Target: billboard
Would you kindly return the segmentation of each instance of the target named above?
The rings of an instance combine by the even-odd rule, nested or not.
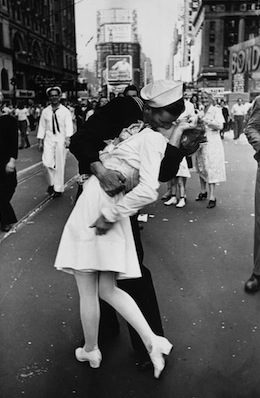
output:
[[[107,76],[107,81],[110,82],[130,82],[132,79],[132,56],[128,55],[122,55],[112,56],[112,55],[106,57]]]
[[[230,52],[230,67],[229,72],[230,88],[235,92],[253,92],[258,90],[260,79],[260,36],[254,38],[240,43],[233,46],[229,48]]]
[[[131,28],[131,24],[106,24],[102,27],[104,31],[103,33],[105,42],[131,42],[131,38],[132,38],[131,34],[132,30]]]
[[[113,8],[109,9],[103,9],[98,11],[99,16],[100,20],[99,22],[101,26],[102,25],[108,23],[132,23],[133,21],[133,11],[128,9],[116,8]]]

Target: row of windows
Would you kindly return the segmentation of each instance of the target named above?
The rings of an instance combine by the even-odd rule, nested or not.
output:
[[[237,3],[239,4],[233,3],[235,4],[229,3],[225,4],[211,5],[209,6],[209,10],[212,12],[216,12],[235,11],[243,11],[241,12],[248,11],[253,11],[258,10],[260,9],[260,5],[259,2],[247,2],[245,3]]]

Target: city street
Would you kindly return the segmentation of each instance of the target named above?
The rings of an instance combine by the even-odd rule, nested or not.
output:
[[[225,135],[224,145],[226,158],[227,181],[216,188],[217,208],[206,210],[206,202],[198,202],[194,200],[199,191],[199,180],[195,171],[187,184],[187,204],[185,208],[166,207],[160,199],[143,211],[149,215],[142,231],[145,254],[145,264],[151,269],[161,311],[166,336],[173,342],[174,348],[161,379],[154,379],[151,370],[140,372],[136,366],[125,322],[121,321],[121,335],[109,342],[101,342],[103,360],[100,369],[91,369],[87,363],[78,363],[74,356],[74,349],[81,345],[82,334],[79,316],[78,297],[74,280],[71,276],[54,270],[53,263],[62,229],[73,206],[77,188],[74,177],[77,172],[77,163],[72,155],[68,156],[66,175],[67,189],[61,198],[50,199],[46,193],[46,183],[35,136],[31,137],[32,147],[19,152],[18,170],[19,184],[12,202],[20,221],[10,233],[0,235],[1,317],[1,365],[0,398],[68,398],[72,397],[101,398],[258,398],[260,389],[259,371],[260,363],[260,292],[250,296],[244,292],[243,286],[252,269],[254,208],[253,203],[256,166],[253,151],[243,135],[238,142],[233,141],[232,131]],[[166,188],[162,186],[159,193],[163,194]]]

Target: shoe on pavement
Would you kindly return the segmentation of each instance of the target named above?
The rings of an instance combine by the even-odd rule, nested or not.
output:
[[[168,191],[161,197],[161,200],[168,200],[172,197],[172,193]]]
[[[177,199],[175,195],[173,195],[170,199],[165,202],[164,201],[164,205],[168,206],[172,205],[176,205],[177,203]]]
[[[75,350],[75,354],[76,358],[79,362],[83,362],[88,361],[91,368],[99,368],[101,363],[102,357],[100,350],[97,348],[94,349],[94,350],[87,352],[83,349],[85,348],[80,347]]]
[[[212,200],[209,200],[208,205],[206,207],[209,209],[216,207],[216,199]]]
[[[253,274],[251,276],[246,282],[244,287],[246,292],[249,293],[254,293],[260,290],[260,276]]]
[[[185,207],[186,204],[185,199],[184,197],[181,197],[179,201],[176,205],[176,208],[181,208]]]
[[[4,232],[9,232],[11,230],[12,226],[12,224],[2,224],[1,226],[1,230]]]
[[[54,189],[53,185],[49,185],[51,186],[48,186],[47,191],[48,194],[52,195],[54,193]]]
[[[62,193],[63,192],[58,192],[54,191],[53,198],[56,198],[61,197]]]

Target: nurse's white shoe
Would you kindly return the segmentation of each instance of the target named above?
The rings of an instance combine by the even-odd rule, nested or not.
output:
[[[82,348],[80,347],[75,350],[75,354],[76,358],[78,361],[83,362],[88,361],[90,365],[90,367],[95,368],[99,368],[101,363],[102,357],[100,350],[97,348],[94,349],[94,350],[87,352]]]
[[[179,201],[176,205],[176,208],[181,208],[185,207],[186,203],[185,199],[183,196],[182,199],[181,197]]]
[[[164,201],[164,205],[168,206],[177,204],[177,199],[175,195],[173,195],[170,199],[165,202]]]

